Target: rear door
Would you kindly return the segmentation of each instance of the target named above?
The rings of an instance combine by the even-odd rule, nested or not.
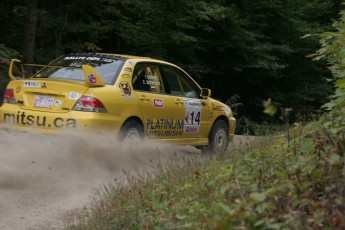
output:
[[[170,95],[166,94],[166,88],[161,74],[157,64],[149,62],[136,63],[136,65],[132,77],[132,84],[135,96],[136,96],[139,102],[144,120],[144,128],[148,137],[154,139],[170,139],[182,135],[183,130],[182,121],[176,121],[174,118],[173,107]]]

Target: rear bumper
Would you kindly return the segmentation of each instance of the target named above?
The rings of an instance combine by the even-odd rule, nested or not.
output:
[[[55,113],[21,110],[15,105],[5,104],[1,107],[0,114],[0,127],[3,129],[25,132],[52,133],[66,132],[75,133],[88,131],[92,130],[92,132],[98,131],[100,132],[107,131],[118,132],[125,118],[113,114],[89,112],[71,111],[64,113]]]

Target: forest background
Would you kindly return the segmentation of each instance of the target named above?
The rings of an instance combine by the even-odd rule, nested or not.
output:
[[[45,64],[63,54],[85,52],[101,52],[138,55],[161,59],[177,64],[186,70],[200,85],[211,89],[213,97],[231,105],[238,118],[239,126],[238,132],[246,132],[244,123],[280,122],[284,111],[290,111],[290,122],[299,119],[307,122],[312,115],[320,113],[320,106],[329,100],[329,95],[333,92],[332,85],[328,79],[332,77],[325,62],[316,62],[307,57],[320,48],[318,33],[332,30],[332,22],[338,19],[342,0],[188,0],[52,0],[48,1],[30,0],[0,0],[0,90],[1,96],[8,80],[7,69],[10,58],[19,58],[25,63],[34,63]],[[263,113],[263,102],[270,97],[276,107],[282,109],[273,118]]]

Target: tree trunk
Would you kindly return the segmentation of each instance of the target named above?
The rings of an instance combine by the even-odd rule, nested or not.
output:
[[[26,18],[24,26],[24,50],[23,48],[24,63],[31,63],[33,62],[35,43],[35,37],[37,21],[37,0],[26,0],[27,9]]]

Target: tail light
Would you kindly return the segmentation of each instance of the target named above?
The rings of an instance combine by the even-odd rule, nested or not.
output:
[[[95,98],[88,96],[82,96],[76,103],[72,110],[76,111],[95,112],[107,112],[102,102]]]
[[[16,102],[14,94],[14,90],[12,89],[6,89],[4,95],[4,103],[15,104],[16,104]]]

